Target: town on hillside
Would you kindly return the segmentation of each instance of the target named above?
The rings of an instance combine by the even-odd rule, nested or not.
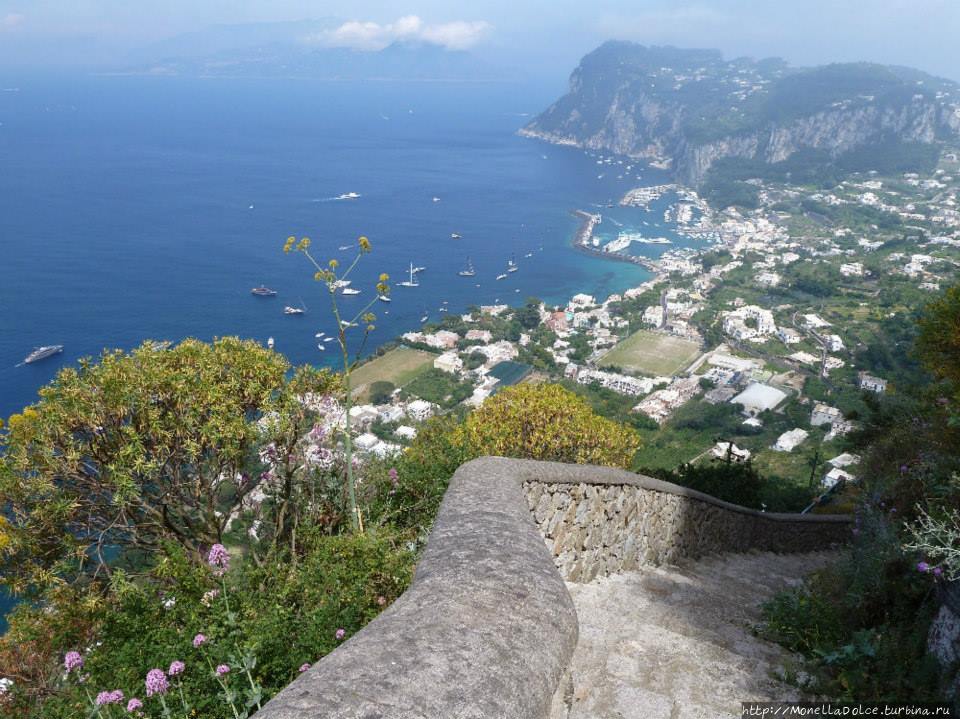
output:
[[[913,313],[954,276],[960,254],[960,164],[956,150],[947,149],[932,173],[857,173],[829,189],[755,180],[756,207],[712,207],[687,188],[633,189],[621,202],[641,205],[671,190],[677,199],[665,212],[686,234],[704,241],[699,249],[672,249],[649,263],[656,276],[629,290],[603,298],[577,293],[562,307],[530,299],[522,307],[481,306],[402,336],[356,370],[353,381],[354,405],[350,411],[359,451],[386,457],[414,439],[420,423],[435,414],[470,411],[500,389],[517,382],[558,382],[586,397],[599,412],[635,426],[645,440],[637,469],[673,469],[684,463],[749,460],[765,475],[818,493],[856,480],[858,456],[845,450],[843,437],[855,429],[870,395],[896,391],[897,383],[910,382],[914,364],[906,352]],[[583,213],[591,231],[596,216]]]

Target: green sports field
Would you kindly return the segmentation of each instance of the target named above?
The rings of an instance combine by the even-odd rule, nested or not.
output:
[[[662,376],[672,375],[690,365],[700,352],[700,347],[696,342],[647,330],[639,330],[620,342],[599,361],[601,366],[615,366],[649,375]]]
[[[404,347],[398,347],[360,366],[352,374],[353,395],[361,401],[366,401],[368,387],[375,381],[388,381],[400,388],[431,367],[437,355],[421,350]]]

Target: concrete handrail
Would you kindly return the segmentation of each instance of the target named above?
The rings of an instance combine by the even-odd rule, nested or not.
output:
[[[688,498],[718,508],[780,523],[820,524],[833,535],[847,517],[760,513],[672,484],[611,468],[486,457],[463,464],[453,476],[410,588],[377,618],[282,691],[256,715],[268,719],[539,719],[548,716],[558,686],[567,670],[578,636],[577,618],[569,593],[532,515],[524,485],[619,485]]]

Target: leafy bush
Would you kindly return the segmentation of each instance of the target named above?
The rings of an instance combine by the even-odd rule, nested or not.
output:
[[[468,417],[462,428],[466,445],[475,456],[485,454],[576,463],[589,463],[628,468],[640,444],[638,435],[628,428],[595,414],[586,401],[558,385],[521,384],[504,390],[492,397]]]
[[[259,567],[245,561],[222,577],[187,560],[177,547],[154,568],[152,583],[132,583],[116,575],[110,594],[86,610],[66,596],[46,610],[21,604],[11,618],[11,630],[0,643],[0,675],[22,677],[21,666],[6,664],[15,658],[18,642],[32,640],[35,660],[41,663],[49,682],[41,686],[18,680],[8,701],[0,707],[0,716],[57,719],[87,715],[90,703],[84,686],[92,693],[121,689],[126,698],[139,697],[152,716],[161,714],[159,700],[144,697],[144,678],[151,669],[167,669],[174,661],[184,661],[185,671],[168,677],[171,684],[181,682],[185,703],[199,715],[213,719],[234,719],[212,666],[225,664],[230,670],[219,678],[239,708],[244,697],[259,697],[260,704],[291,681],[302,665],[314,662],[355,633],[403,591],[411,579],[413,556],[396,545],[390,534],[328,536],[309,528],[303,532],[299,556]],[[65,652],[75,649],[82,653],[83,672],[90,675],[81,685],[63,681],[60,666]],[[179,708],[180,697],[172,690],[165,701]],[[205,639],[194,644],[197,634]]]

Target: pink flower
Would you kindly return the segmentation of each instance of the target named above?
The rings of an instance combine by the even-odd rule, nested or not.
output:
[[[64,667],[68,673],[73,671],[73,670],[82,668],[84,664],[83,658],[78,651],[69,651],[64,658]]]
[[[382,596],[378,596],[377,601],[378,606],[382,606],[381,607],[385,606],[387,602],[386,598]]]
[[[926,573],[930,568],[929,564],[923,561],[917,563],[916,568],[918,572],[922,573]]]
[[[214,568],[214,574],[221,575],[229,569],[230,557],[228,552],[222,544],[217,543],[212,546],[207,557],[207,563]]]
[[[170,676],[175,676],[181,674],[185,669],[185,663],[179,660],[176,660],[171,663],[167,673]]]
[[[310,669],[311,665],[309,663],[305,663],[300,666],[298,672],[303,673]]]
[[[145,683],[147,697],[157,694],[164,694],[169,688],[169,683],[165,674],[161,669],[156,668],[151,670],[147,673]]]
[[[131,713],[140,709],[143,707],[142,701],[135,697],[130,699],[127,705],[126,710]]]
[[[942,569],[939,567],[934,567],[932,571],[933,575],[938,577],[942,575]]]
[[[95,700],[95,704],[98,706],[103,706],[109,704],[118,704],[122,702],[123,698],[123,692],[120,690],[115,690],[113,691],[103,691],[98,694]]]
[[[335,633],[335,636],[338,641],[343,639],[344,638],[346,633],[344,628],[338,628]]]
[[[198,648],[205,643],[207,639],[205,635],[199,632],[192,640],[194,648]]]
[[[230,667],[225,664],[221,664],[216,667],[215,671],[218,676],[224,676],[230,672]]]

